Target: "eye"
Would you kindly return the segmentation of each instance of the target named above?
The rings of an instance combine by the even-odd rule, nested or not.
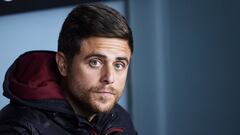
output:
[[[89,62],[90,67],[94,68],[98,68],[102,66],[102,64],[101,60],[97,59],[91,59]]]
[[[124,68],[125,70],[125,66],[126,67],[124,63],[120,62],[118,62],[115,64],[114,65],[116,71],[122,71]]]

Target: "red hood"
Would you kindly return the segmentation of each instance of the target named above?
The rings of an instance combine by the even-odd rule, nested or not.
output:
[[[10,98],[17,97],[24,100],[33,100],[54,99],[64,99],[64,97],[61,89],[59,85],[60,80],[61,76],[58,70],[55,60],[55,52],[47,51],[32,51],[24,54],[19,57],[10,68],[5,78],[4,85],[4,93],[11,97],[8,98]]]

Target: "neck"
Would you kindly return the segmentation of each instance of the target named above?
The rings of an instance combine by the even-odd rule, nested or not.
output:
[[[67,92],[68,90],[68,86],[67,88],[65,84],[62,80],[61,84],[62,88],[66,89],[64,91],[65,98],[72,108],[75,114],[80,115],[86,118],[86,120],[87,118],[89,122],[92,121],[92,120],[95,116],[96,114],[89,111],[86,111],[88,110],[83,107],[84,106],[79,105],[78,101],[76,101],[71,93]]]
[[[86,111],[83,109],[79,107],[79,105],[72,100],[71,99],[69,96],[66,96],[66,98],[68,102],[72,108],[75,113],[75,114],[80,115],[88,119],[89,122],[92,121],[96,114],[95,113],[91,113],[87,111]]]

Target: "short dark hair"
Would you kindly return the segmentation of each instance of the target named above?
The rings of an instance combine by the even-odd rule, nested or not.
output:
[[[117,11],[110,7],[100,3],[84,3],[86,4],[81,4],[79,5],[71,11],[65,20],[59,35],[58,44],[58,51],[63,52],[67,58],[67,59],[71,61],[75,55],[75,54],[79,53],[81,45],[81,42],[85,39],[91,37],[101,37],[118,38],[123,39],[128,41],[128,44],[132,54],[133,52],[133,38],[131,29],[127,23],[126,19]]]

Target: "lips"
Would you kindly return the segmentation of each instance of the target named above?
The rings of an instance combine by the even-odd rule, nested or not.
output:
[[[95,88],[91,91],[94,93],[100,94],[104,94],[108,95],[106,94],[115,95],[116,94],[115,91],[117,90],[112,87],[107,87],[109,88],[103,87],[105,88],[101,87],[97,87],[99,88]]]
[[[99,91],[93,91],[93,93],[101,94],[106,95],[116,95],[111,91],[101,90]]]

